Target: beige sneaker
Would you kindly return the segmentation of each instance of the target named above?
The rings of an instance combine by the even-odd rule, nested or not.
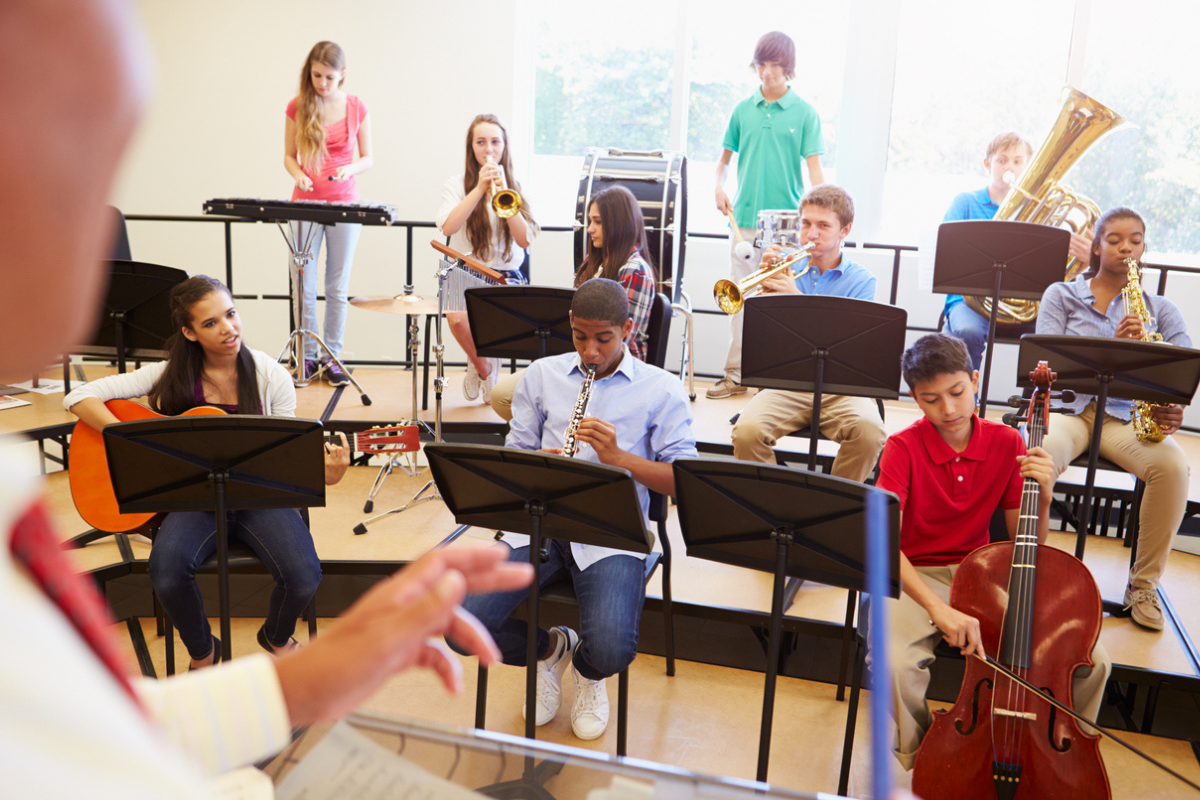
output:
[[[728,377],[724,377],[706,391],[706,397],[709,399],[720,399],[736,395],[747,393],[747,387],[738,384]]]
[[[1135,588],[1128,585],[1124,599],[1125,609],[1131,611],[1131,617],[1135,623],[1150,630],[1161,631],[1164,627],[1164,617],[1159,602],[1156,588]]]

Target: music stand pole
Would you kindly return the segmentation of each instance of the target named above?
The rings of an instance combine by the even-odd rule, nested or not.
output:
[[[995,266],[995,277],[994,286],[991,297],[992,301],[989,318],[989,327],[985,347],[986,359],[984,363],[984,371],[980,393],[978,415],[981,419],[985,418],[989,384],[997,323],[998,307],[1000,299],[1001,286],[1005,264],[998,262]]]
[[[794,540],[794,533],[784,526],[772,532],[772,538],[776,544],[776,559],[773,580],[771,619],[760,733],[756,780],[766,782],[768,772],[771,734],[773,722],[773,711],[780,657],[784,603],[785,580],[789,549]]]
[[[824,374],[825,361],[829,353],[828,349],[818,347],[813,351],[815,358],[815,368],[813,397],[810,426],[808,468],[811,471],[816,471],[817,449]]]
[[[341,360],[334,354],[320,335],[305,328],[303,321],[304,303],[302,282],[304,272],[315,260],[313,249],[318,223],[302,223],[297,220],[294,236],[289,235],[288,226],[285,220],[275,220],[288,247],[292,298],[293,327],[278,360],[282,361],[286,355],[292,365],[293,383],[298,388],[308,386],[320,373],[320,369],[310,377],[307,373],[304,355],[304,338],[308,337],[314,340],[332,363],[340,369],[359,393],[363,405],[368,406],[372,401],[350,371],[346,370]],[[301,230],[304,237],[301,243]]]

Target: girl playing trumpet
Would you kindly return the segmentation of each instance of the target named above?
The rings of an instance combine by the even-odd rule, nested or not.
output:
[[[520,193],[520,186],[513,175],[506,130],[497,116],[482,113],[473,119],[467,134],[464,172],[447,180],[443,187],[441,207],[437,216],[437,224],[442,233],[450,238],[450,246],[505,274],[507,284],[524,284],[528,282],[520,269],[526,258],[526,251],[539,229],[523,196],[517,213],[503,219],[496,213],[491,200],[497,185],[502,184]],[[465,311],[446,313],[451,332],[465,352],[469,362],[462,389],[467,400],[474,400],[482,395],[484,403],[490,402],[492,389],[498,378],[499,360],[481,358],[477,355]]]

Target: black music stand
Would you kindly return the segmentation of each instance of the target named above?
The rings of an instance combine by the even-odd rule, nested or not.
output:
[[[123,260],[105,261],[109,272],[109,282],[98,327],[90,344],[70,348],[75,353],[108,357],[116,359],[119,372],[125,373],[127,360],[160,359],[165,358],[164,343],[174,332],[171,322],[169,294],[174,286],[189,277],[184,270],[149,263]]]
[[[1095,395],[1097,411],[1094,417],[1085,483],[1085,491],[1077,533],[1075,557],[1082,560],[1088,530],[1104,415],[1102,411],[1109,397],[1160,403],[1190,404],[1200,384],[1200,350],[1165,344],[1126,339],[1064,335],[1025,335],[1021,339],[1018,361],[1018,380],[1021,385],[1032,385],[1027,375],[1035,369],[1039,361],[1047,361],[1057,376],[1053,389]]]
[[[809,579],[850,590],[851,594],[866,591],[866,549],[864,504],[869,493],[882,492],[859,482],[785,467],[721,459],[681,459],[673,462],[680,528],[690,556],[774,574],[769,641],[756,780],[767,781],[776,676],[779,668],[785,577]],[[899,597],[899,500],[887,492],[889,597]],[[862,659],[856,657],[843,751],[839,795],[846,792],[862,671]]]
[[[855,299],[815,295],[776,295],[753,298],[744,305],[743,385],[813,393],[808,469],[815,470],[822,393],[828,393],[884,399],[898,399],[901,373],[900,362],[905,340],[907,311],[894,306]]]
[[[1069,257],[1070,233],[1064,229],[1033,223],[1002,220],[964,220],[943,223],[939,226],[935,259],[933,292],[946,294],[985,295],[991,297],[991,311],[984,355],[984,370],[980,392],[978,416],[985,417],[999,301],[1001,297],[1039,301],[1049,285],[1063,280]]]
[[[426,444],[425,453],[440,493],[458,523],[530,535],[529,559],[535,573],[529,588],[527,641],[525,738],[536,739],[536,694],[538,606],[542,538],[549,538],[648,554],[653,544],[631,475],[626,470],[547,453],[484,445]],[[548,772],[533,766],[531,757],[522,778],[478,790],[495,798],[552,798],[539,783],[557,773],[561,765]]]
[[[213,511],[216,519],[222,661],[231,658],[227,510],[311,507],[325,505],[322,423],[314,420],[246,415],[216,416],[186,416],[115,423],[103,429],[107,459],[119,510],[124,513],[187,511]]]
[[[548,356],[575,351],[568,317],[575,290],[552,287],[528,286],[496,286],[467,289],[464,294],[469,323],[478,354],[485,357],[527,359],[531,361]]]

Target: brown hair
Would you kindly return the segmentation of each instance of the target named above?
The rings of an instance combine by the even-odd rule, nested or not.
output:
[[[160,414],[175,416],[197,406],[195,391],[196,379],[202,374],[204,363],[203,346],[182,334],[182,328],[192,329],[192,307],[213,292],[222,292],[233,299],[228,289],[220,280],[203,275],[196,275],[172,287],[169,297],[172,327],[175,331],[165,344],[168,355],[166,368],[148,393],[150,408]],[[261,414],[256,373],[251,352],[243,343],[237,355],[238,414]]]
[[[1020,134],[1013,131],[1008,131],[996,135],[987,146],[985,158],[989,160],[997,154],[1019,146],[1024,146],[1028,157],[1033,155],[1033,149],[1029,141]]]
[[[1095,224],[1088,270],[1084,274],[1084,278],[1090,278],[1098,274],[1100,266],[1100,256],[1096,249],[1095,244],[1101,240],[1109,223],[1121,219],[1135,219],[1141,224],[1144,236],[1146,229],[1145,221],[1137,212],[1130,208],[1119,206],[1108,209],[1100,216]]]
[[[602,244],[600,248],[590,247],[583,261],[576,269],[575,278],[576,287],[589,278],[598,277],[616,280],[620,271],[636,250],[646,262],[657,283],[657,272],[648,251],[643,215],[635,196],[624,186],[616,185],[592,196],[588,209],[589,215],[593,204],[598,211],[602,230]]]
[[[831,184],[822,184],[812,188],[801,197],[800,204],[801,211],[805,205],[814,205],[831,211],[837,215],[842,227],[852,224],[855,212],[853,199],[845,190],[838,186]]]
[[[311,84],[311,68],[314,62],[318,62],[338,71],[344,70],[345,58],[343,50],[335,43],[323,40],[314,45],[306,58],[300,77],[299,91],[295,108],[297,154],[300,164],[311,172],[319,171],[327,154],[324,123],[324,101]],[[339,83],[339,88],[344,81],[344,77]]]
[[[498,253],[506,260],[512,255],[512,234],[506,224],[500,226],[500,242],[492,242],[493,228],[489,211],[489,201],[485,200],[476,205],[466,223],[466,236],[472,247],[474,257],[484,263],[491,261],[496,254],[492,250],[495,243]],[[471,121],[466,137],[464,179],[464,194],[468,194],[476,185],[481,167],[475,157],[472,145],[475,127],[484,123],[496,125],[500,130],[505,145],[499,165],[503,170],[508,187],[520,193],[520,185],[513,174],[507,131],[498,117],[492,114],[479,114]],[[527,198],[521,193],[521,207],[519,212],[536,235],[538,227],[530,211]]]
[[[973,372],[973,366],[965,345],[961,339],[945,333],[933,333],[920,338],[904,352],[901,358],[902,373],[905,381],[912,390],[918,382],[934,380],[938,375],[964,372],[971,376]]]
[[[756,45],[753,59],[750,65],[753,68],[768,62],[775,62],[783,68],[785,78],[791,81],[795,76],[795,46],[793,40],[785,34],[779,31],[773,31],[761,36]]]

